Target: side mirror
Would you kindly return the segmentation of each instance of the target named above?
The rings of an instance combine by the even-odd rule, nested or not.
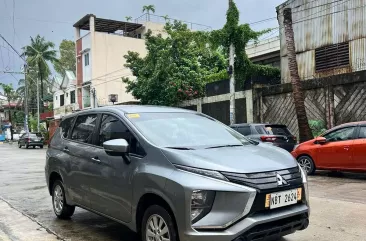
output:
[[[128,153],[129,146],[128,142],[124,139],[113,139],[115,140],[110,140],[103,143],[103,146],[105,150],[108,154],[114,154],[119,155]]]
[[[327,139],[323,137],[318,137],[315,139],[317,145],[318,144],[325,144],[327,141]]]

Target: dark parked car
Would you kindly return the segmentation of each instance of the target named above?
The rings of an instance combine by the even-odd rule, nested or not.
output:
[[[102,107],[75,113],[64,118],[52,138],[46,157],[45,174],[55,213],[58,218],[68,218],[73,215],[76,205],[126,225],[130,229],[139,233],[142,241],[248,241],[274,239],[306,228],[309,222],[308,187],[306,174],[291,154],[269,145],[252,141],[225,125],[203,114],[182,109],[163,107],[129,106]],[[69,224],[75,224],[77,219]]]
[[[21,148],[24,146],[25,148],[29,148],[31,145],[34,149],[37,146],[41,148],[43,148],[44,144],[44,139],[41,133],[25,133],[20,136],[18,142],[18,147]]]
[[[249,138],[257,141],[271,143],[275,146],[280,147],[290,152],[293,150],[297,142],[297,140],[295,136],[291,134],[286,125],[272,124],[250,124],[245,123],[241,124],[237,124],[229,126],[240,133],[245,136],[249,137]]]

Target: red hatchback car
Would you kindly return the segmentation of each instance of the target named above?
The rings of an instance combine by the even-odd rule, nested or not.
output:
[[[320,136],[314,139],[300,144],[292,151],[292,155],[296,158],[299,164],[306,170],[308,174],[313,174],[316,169],[322,169],[338,171],[366,171],[366,122],[357,122],[353,123],[348,123],[330,129]]]

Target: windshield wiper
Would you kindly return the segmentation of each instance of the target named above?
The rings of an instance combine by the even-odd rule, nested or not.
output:
[[[235,147],[242,146],[244,145],[235,144],[233,145],[221,145],[204,148],[207,149],[219,148],[230,147]]]
[[[186,147],[164,147],[166,148],[180,150],[196,150],[194,148]]]

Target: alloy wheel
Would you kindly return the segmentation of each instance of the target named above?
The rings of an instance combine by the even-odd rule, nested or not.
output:
[[[302,157],[300,158],[299,158],[298,162],[299,164],[303,169],[304,170],[308,173],[311,171],[312,165],[312,161],[307,157]]]
[[[146,227],[146,240],[149,241],[170,241],[170,234],[168,226],[165,221],[161,216],[154,214],[148,219]]]
[[[64,202],[64,198],[62,189],[58,184],[54,189],[54,198],[53,202],[55,210],[57,214],[61,214],[63,207]]]

